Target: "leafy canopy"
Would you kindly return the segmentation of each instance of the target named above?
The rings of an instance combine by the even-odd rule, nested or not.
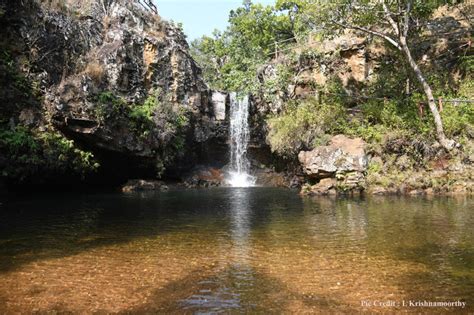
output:
[[[264,6],[260,4],[254,4],[250,1],[245,1],[242,7],[230,12],[229,27],[223,32],[215,31],[212,37],[206,36],[196,40],[191,45],[191,52],[193,56],[203,69],[204,76],[212,88],[231,91],[252,91],[257,85],[256,73],[259,65],[270,59],[275,49],[274,42],[294,38],[294,32],[293,24],[289,16],[278,10],[273,6]]]

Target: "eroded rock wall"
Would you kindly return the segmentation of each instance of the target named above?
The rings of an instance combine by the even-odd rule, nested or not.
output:
[[[169,167],[185,168],[199,161],[201,152],[210,152],[206,147],[210,142],[217,147],[226,145],[225,103],[209,90],[202,78],[200,69],[189,54],[185,36],[179,28],[156,15],[146,12],[133,1],[120,0],[108,1],[54,1],[46,2],[33,0],[13,1],[1,0],[0,4],[4,11],[0,18],[2,42],[1,47],[13,60],[19,72],[34,85],[36,97],[31,101],[2,109],[2,115],[10,120],[12,127],[27,123],[38,130],[56,129],[85,148],[105,157],[126,156],[151,166],[167,163]],[[153,96],[157,105],[135,120],[147,118],[150,123],[143,127],[144,122],[132,123],[134,113]],[[6,92],[1,94],[2,102],[12,104],[20,98]],[[175,115],[171,120],[168,113]],[[125,169],[131,165],[122,165]]]

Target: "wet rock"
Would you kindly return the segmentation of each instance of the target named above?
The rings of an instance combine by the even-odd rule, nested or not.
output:
[[[428,195],[429,196],[430,196],[435,194],[435,190],[434,189],[430,187],[431,188],[428,188],[424,190],[424,194]]]
[[[459,195],[459,194],[463,195],[469,192],[472,187],[472,183],[470,188],[469,185],[469,184],[465,182],[461,181],[452,185],[449,190],[449,194],[452,195]]]
[[[214,115],[215,119],[219,121],[223,121],[226,119],[226,115],[228,102],[228,95],[229,94],[216,91],[212,91],[212,103]]]
[[[300,177],[296,175],[294,175],[291,179],[289,183],[289,188],[297,188],[301,187],[303,182],[303,178]]]
[[[415,189],[411,190],[407,193],[410,195],[421,195],[425,194],[425,191],[421,189]]]
[[[253,175],[257,177],[256,184],[257,186],[274,187],[289,187],[290,184],[287,178],[281,173],[279,173],[269,169],[263,169],[256,171]]]
[[[301,194],[306,195],[331,195],[336,194],[337,179],[333,178],[325,178],[320,180],[320,182],[314,185],[308,185],[304,186],[301,192]]]
[[[161,190],[166,190],[169,188],[161,181],[152,180],[134,179],[134,180],[130,180],[121,188],[122,192],[146,191]]]
[[[388,189],[382,186],[373,186],[367,191],[371,194],[376,195],[384,195],[389,193]]]
[[[223,171],[220,169],[212,167],[197,167],[184,179],[184,183],[185,187],[189,188],[193,188],[204,187],[204,188],[211,187],[217,187],[223,185],[225,180]]]

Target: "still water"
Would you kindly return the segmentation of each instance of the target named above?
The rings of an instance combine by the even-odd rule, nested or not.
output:
[[[0,313],[62,312],[85,313],[212,313],[284,313],[293,314],[338,312],[351,313],[359,311],[382,312],[392,311],[469,313],[474,311],[474,198],[403,198],[395,197],[356,199],[302,198],[294,190],[255,188],[220,188],[205,190],[173,190],[166,192],[139,194],[41,195],[36,197],[2,199],[0,206]],[[466,308],[402,306],[410,301],[459,301],[467,303]]]

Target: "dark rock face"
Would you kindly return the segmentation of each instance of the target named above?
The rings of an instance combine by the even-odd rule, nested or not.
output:
[[[168,101],[177,107],[183,107],[188,110],[192,124],[190,128],[196,127],[194,140],[203,140],[199,134],[212,123],[200,116],[212,114],[208,102],[209,91],[200,76],[200,70],[187,52],[187,44],[181,32],[169,24],[155,20],[156,16],[148,16],[132,5],[114,1],[108,8],[108,13],[101,18],[107,18],[108,22],[105,26],[102,21],[94,21],[103,27],[100,34],[93,34],[94,43],[87,52],[81,56],[86,64],[93,68],[78,69],[62,80],[55,90],[48,94],[48,108],[53,116],[53,122],[57,127],[83,136],[91,143],[112,151],[117,151],[152,158],[168,139],[163,135],[164,127],[157,121],[148,136],[136,135],[130,128],[126,117],[115,119],[102,119],[95,115],[98,105],[94,98],[102,92],[108,91],[125,100],[129,106],[143,103],[148,95],[156,93],[162,102]],[[91,128],[75,128],[77,120],[88,121]]]
[[[24,63],[23,73],[36,84],[42,101],[35,111],[31,109],[11,115],[15,124],[25,121],[29,124],[47,125],[62,131],[68,138],[76,140],[84,147],[95,152],[108,152],[103,156],[110,156],[114,153],[141,159],[152,166],[169,159],[169,167],[180,163],[190,166],[200,160],[200,152],[209,152],[226,146],[227,137],[226,116],[228,105],[227,96],[209,90],[202,78],[200,69],[188,53],[188,45],[182,31],[172,24],[161,20],[159,16],[145,12],[136,4],[130,1],[118,0],[103,2],[90,0],[86,6],[70,4],[60,9],[54,9],[42,2],[34,0],[26,0],[5,4],[6,13],[1,19],[3,40],[15,43],[8,47],[19,63]],[[146,130],[137,130],[130,122],[131,113],[136,107],[145,103],[149,96],[156,97],[158,104],[154,113],[149,113],[151,123]],[[176,147],[178,127],[170,130],[167,126],[173,121],[160,108],[164,103],[169,107],[168,111],[187,122],[178,128],[185,144]],[[174,150],[177,157],[168,158],[170,150]],[[106,103],[98,101],[105,95],[109,96]]]

